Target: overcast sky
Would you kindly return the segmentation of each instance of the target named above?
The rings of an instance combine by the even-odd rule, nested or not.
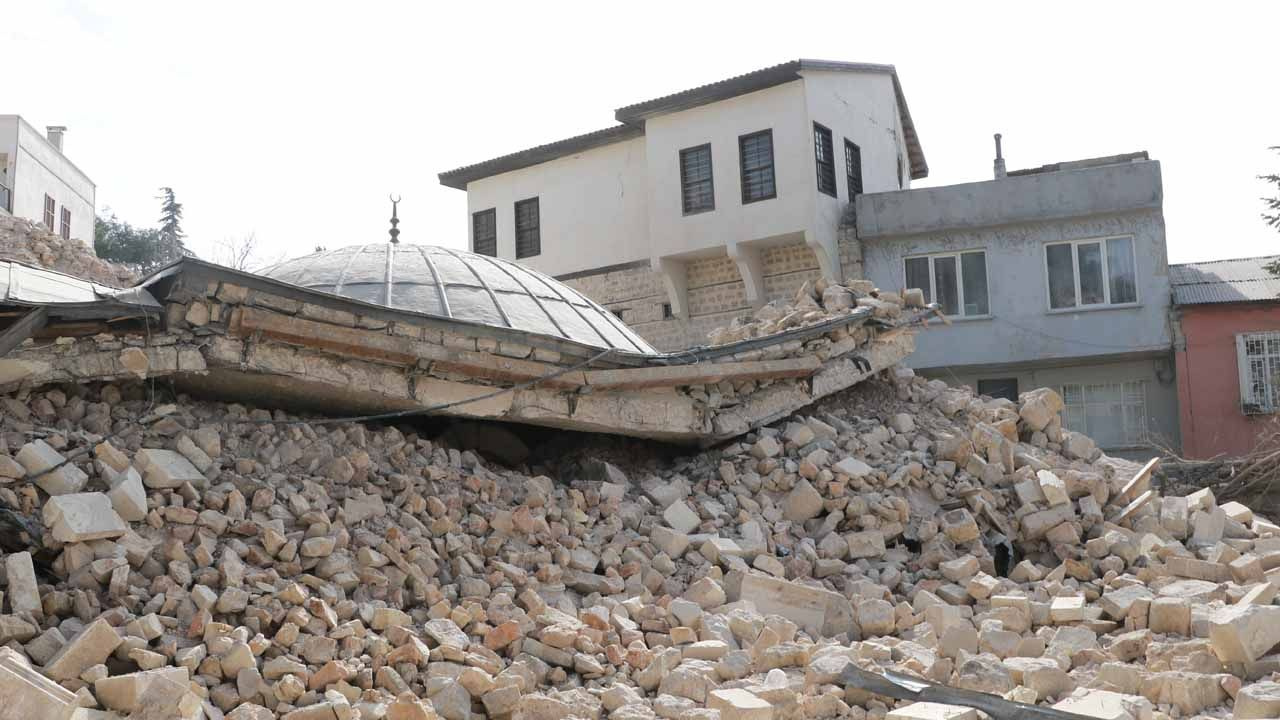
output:
[[[63,2],[56,0],[0,0],[0,113],[19,113],[36,126],[67,124],[66,154],[98,184],[97,204],[136,224],[155,224],[158,186],[172,186],[185,206],[190,247],[207,258],[218,242],[254,231],[271,257],[386,238],[389,192],[400,193],[403,240],[465,248],[467,238],[465,193],[438,185],[437,172],[612,124],[614,108],[799,57],[895,64],[932,173],[916,187],[990,178],[993,132],[1003,132],[1009,169],[1145,149],[1162,162],[1169,259],[1174,262],[1277,253],[1280,236],[1261,222],[1262,172],[1280,172],[1280,111],[1280,67],[1274,49],[1280,2],[1240,4],[1140,3],[981,3],[743,2],[423,2]]]

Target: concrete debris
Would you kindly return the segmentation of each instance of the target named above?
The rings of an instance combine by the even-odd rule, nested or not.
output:
[[[1236,502],[1220,506],[1211,493],[1160,497],[1146,467],[1104,455],[1087,437],[1062,428],[1062,399],[1051,390],[1033,390],[1015,401],[982,397],[894,366],[844,368],[844,380],[823,380],[832,353],[803,380],[720,379],[670,387],[670,368],[612,369],[593,377],[601,387],[638,386],[635,397],[696,397],[723,422],[731,408],[754,405],[723,431],[729,442],[705,451],[655,452],[650,444],[557,439],[510,454],[476,441],[481,429],[435,435],[422,426],[308,422],[289,411],[170,395],[126,375],[24,386],[0,397],[0,504],[45,526],[37,548],[4,554],[5,590],[0,619],[0,717],[340,720],[524,718],[751,720],[977,718],[971,707],[899,700],[841,684],[847,670],[887,671],[1097,718],[1275,717],[1280,708],[1280,609],[1274,605],[1280,544],[1275,525]],[[905,303],[861,284],[820,284],[732,329],[726,341],[818,322],[833,308],[869,308],[879,317],[901,316]],[[217,346],[215,328],[245,296],[215,286],[179,315]],[[629,408],[600,411],[601,424],[637,421]],[[814,349],[796,339],[786,363]],[[147,350],[151,374],[164,358]],[[849,352],[873,340],[846,338]],[[578,394],[579,411],[597,396]]]

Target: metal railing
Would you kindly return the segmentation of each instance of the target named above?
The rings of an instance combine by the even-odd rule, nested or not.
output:
[[[0,209],[2,209],[6,212],[12,214],[12,190],[7,186],[3,184],[0,184]]]

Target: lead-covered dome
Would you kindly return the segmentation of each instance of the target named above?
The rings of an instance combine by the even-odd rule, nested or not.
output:
[[[551,278],[514,263],[487,256],[435,246],[383,243],[349,246],[292,259],[260,271],[261,275],[299,286],[398,309],[563,338],[596,347],[649,354],[658,352],[614,315],[575,290]]]

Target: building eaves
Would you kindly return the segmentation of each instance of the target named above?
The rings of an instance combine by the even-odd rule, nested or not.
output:
[[[1280,256],[1260,256],[1193,263],[1170,265],[1170,277],[1174,304],[1181,306],[1232,303],[1267,302],[1280,302],[1280,278],[1266,270],[1267,265],[1280,260]]]
[[[643,128],[629,125],[618,125],[538,146],[470,165],[439,173],[439,182],[446,187],[465,190],[468,183],[484,178],[533,166],[590,149],[628,140],[643,135]]]
[[[903,125],[913,179],[920,179],[928,176],[928,166],[894,66],[890,65],[806,59],[798,59],[617,109],[614,116],[619,122],[642,125],[648,118],[689,109],[769,88],[799,79],[804,71],[851,72],[860,73],[883,73],[891,76]]]
[[[549,143],[470,165],[439,173],[440,184],[464,191],[468,183],[488,177],[529,167],[590,149],[638,137],[644,134],[644,123],[648,118],[701,106],[800,79],[802,71],[821,71],[882,73],[890,75],[903,125],[904,140],[908,150],[911,179],[920,179],[928,176],[928,166],[895,68],[891,65],[800,59],[784,63],[658,98],[617,109],[614,114],[620,125]]]

